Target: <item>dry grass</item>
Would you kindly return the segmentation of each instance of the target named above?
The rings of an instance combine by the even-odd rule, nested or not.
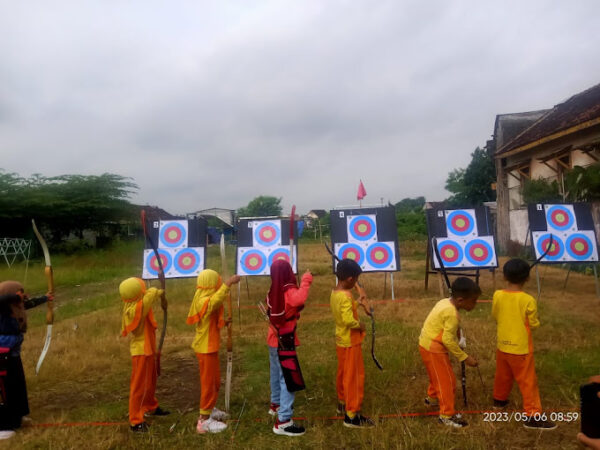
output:
[[[196,362],[190,346],[193,330],[184,323],[194,287],[194,280],[168,280],[170,318],[163,356],[163,373],[159,380],[158,397],[162,405],[176,413],[191,408],[171,435],[168,430],[178,414],[154,421],[149,436],[131,436],[126,423],[130,362],[127,343],[119,338],[120,308],[117,290],[119,280],[141,271],[137,246],[122,254],[59,259],[55,266],[57,277],[57,309],[52,346],[38,378],[33,370],[44,339],[43,308],[31,311],[31,325],[23,349],[32,417],[37,424],[81,422],[115,422],[123,424],[104,426],[38,427],[24,429],[2,448],[142,448],[191,448],[196,446],[255,448],[459,448],[576,448],[574,438],[580,423],[560,424],[557,430],[543,433],[526,430],[518,423],[484,423],[482,414],[469,414],[470,428],[456,432],[437,425],[434,417],[384,417],[411,412],[427,412],[422,402],[427,382],[416,344],[419,330],[428,311],[439,297],[437,279],[432,279],[428,293],[423,288],[424,245],[410,242],[403,249],[402,272],[395,273],[395,294],[402,302],[382,302],[375,304],[378,324],[377,355],[386,370],[379,372],[371,362],[369,337],[363,345],[366,369],[365,414],[382,419],[373,430],[347,430],[335,416],[335,353],[332,319],[327,305],[334,278],[330,273],[329,257],[319,244],[301,244],[301,271],[309,267],[317,274],[299,325],[301,344],[299,353],[308,389],[297,395],[295,415],[306,418],[307,434],[298,440],[273,435],[267,413],[269,399],[268,360],[265,341],[266,325],[253,306],[268,290],[268,279],[251,278],[248,282],[249,300],[244,280],[241,285],[241,324],[234,322],[234,369],[232,412],[236,418],[246,401],[242,420],[220,435],[200,436],[194,432],[199,388]],[[545,267],[540,270],[544,281],[540,310],[542,326],[535,334],[536,364],[544,408],[568,412],[578,408],[578,386],[598,370],[597,357],[599,353],[598,305],[592,277],[571,273],[567,292],[561,292],[566,271]],[[470,410],[489,410],[494,370],[495,328],[490,316],[490,304],[483,302],[462,318],[471,351],[480,359],[485,388],[474,370],[468,371]],[[379,300],[383,294],[383,274],[363,275],[363,284],[372,297]],[[29,267],[29,291],[35,294],[45,290],[40,263]],[[491,299],[493,278],[487,272],[482,277],[483,299]],[[23,266],[0,270],[0,278],[22,278]],[[209,249],[210,267],[219,268],[218,249]],[[516,386],[511,397],[511,407],[516,410],[522,404]],[[457,392],[457,407],[462,407],[461,394]],[[532,294],[536,289],[533,281],[527,287]],[[389,277],[386,298],[390,296]]]

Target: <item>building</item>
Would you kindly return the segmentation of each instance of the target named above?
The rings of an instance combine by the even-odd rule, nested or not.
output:
[[[499,246],[505,250],[510,240],[524,243],[527,235],[528,225],[527,210],[522,195],[522,188],[529,179],[541,179],[558,182],[560,193],[564,195],[564,175],[575,166],[587,167],[600,160],[600,83],[547,110],[498,115],[495,122],[493,139],[488,142],[487,149],[495,157],[497,177],[497,237]]]

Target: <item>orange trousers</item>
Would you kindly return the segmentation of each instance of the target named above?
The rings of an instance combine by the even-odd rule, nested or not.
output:
[[[131,425],[136,425],[144,422],[144,413],[155,410],[158,406],[158,402],[155,395],[157,377],[156,366],[156,355],[141,355],[139,356],[132,356],[132,370],[130,382],[129,413],[129,421]]]
[[[200,400],[200,415],[210,415],[217,402],[220,385],[220,369],[218,352],[211,353],[196,353],[199,367],[201,393]]]
[[[527,415],[532,415],[542,412],[541,403],[535,369],[533,353],[529,353],[524,355],[516,355],[507,353],[497,350],[496,355],[496,369],[493,394],[494,399],[503,401],[508,399],[514,380],[518,384],[523,400],[523,407]]]
[[[344,347],[336,346],[336,351],[338,360],[338,364],[336,378],[336,389],[339,402],[344,403],[347,413],[352,417],[361,410],[362,403],[364,395],[364,384],[365,376],[363,359],[361,345],[359,344],[349,347]]]
[[[428,387],[427,394],[430,398],[435,398],[439,400],[440,415],[449,417],[455,414],[455,399],[456,379],[447,353],[434,353],[427,350],[419,345],[420,354],[426,368],[430,382]]]

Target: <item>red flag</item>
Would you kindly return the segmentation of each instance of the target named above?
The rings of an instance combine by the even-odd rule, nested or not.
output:
[[[362,182],[362,180],[360,180],[360,181],[357,194],[357,200],[362,200],[367,194],[366,190]]]

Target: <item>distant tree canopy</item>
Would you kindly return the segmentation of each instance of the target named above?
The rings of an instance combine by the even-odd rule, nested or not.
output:
[[[397,228],[398,228],[399,239],[404,241],[411,240],[425,239],[427,235],[427,230],[426,226],[425,213],[423,209],[425,203],[425,199],[423,196],[414,198],[405,198],[395,204]]]
[[[423,209],[425,202],[425,197],[422,196],[414,198],[405,198],[398,202],[394,205],[396,212],[415,212],[420,211]]]
[[[45,177],[37,173],[28,178],[23,178],[15,173],[8,173],[0,169],[0,236],[18,237],[24,235],[24,230],[30,230],[32,217],[52,234],[51,239],[57,241],[73,232],[81,235],[82,231],[88,229],[100,231],[105,223],[133,217],[134,213],[132,206],[126,199],[138,188],[129,178],[118,175],[106,173],[98,176],[68,175],[53,177]]]
[[[278,216],[282,215],[281,197],[279,198],[271,196],[258,196],[249,202],[247,206],[238,209],[237,214],[241,217],[255,217]]]
[[[496,181],[496,175],[494,162],[490,155],[483,149],[477,147],[471,155],[472,159],[467,168],[456,169],[450,172],[447,179],[445,189],[454,194],[445,200],[452,205],[475,206],[487,201],[491,201],[495,200],[495,194],[490,185]]]

